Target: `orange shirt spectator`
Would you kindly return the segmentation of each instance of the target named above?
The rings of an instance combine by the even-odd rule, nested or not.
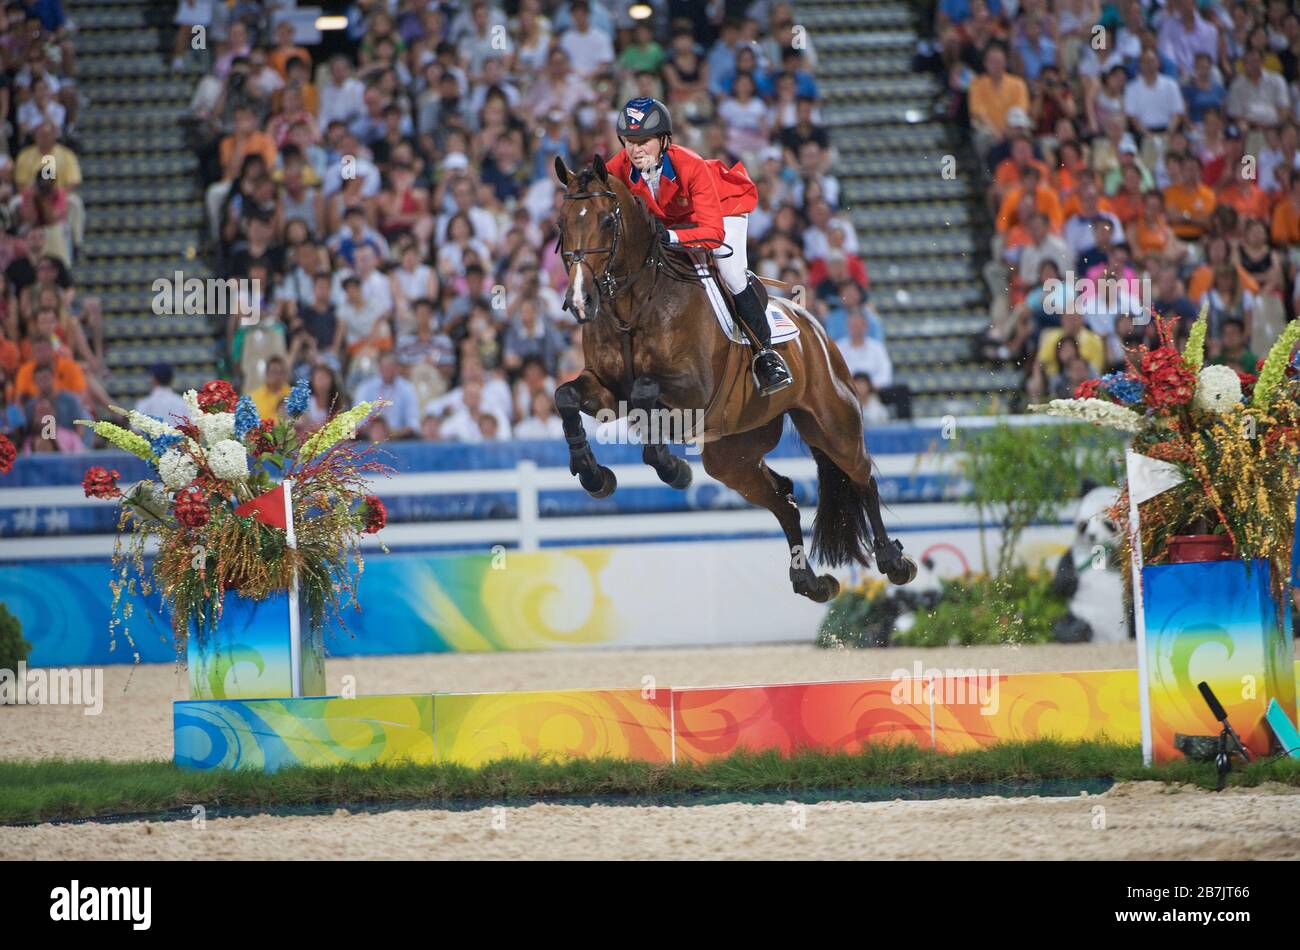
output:
[[[1116,194],[1110,197],[1109,202],[1111,207],[1107,210],[1116,215],[1127,230],[1142,215],[1143,197],[1142,192],[1133,193],[1122,187]]]
[[[1214,193],[1209,187],[1198,181],[1196,185],[1174,184],[1165,189],[1164,196],[1166,211],[1175,235],[1184,240],[1199,240],[1204,232],[1204,227],[1197,219],[1207,219],[1217,206],[1217,201]]]
[[[54,380],[57,391],[69,391],[80,397],[85,397],[86,381],[83,373],[76,361],[66,356],[56,355],[54,359]],[[38,391],[34,382],[35,360],[29,360],[21,364],[15,376],[14,385],[16,397],[23,400],[37,395]]]
[[[1004,74],[998,82],[988,75],[978,76],[971,84],[969,92],[969,110],[972,118],[980,120],[1001,134],[1007,130],[1007,114],[1013,108],[1019,108],[1027,114],[1030,108],[1028,88],[1024,80],[1011,74]]]
[[[1141,215],[1134,223],[1132,233],[1132,241],[1135,252],[1139,257],[1158,256],[1165,252],[1174,236],[1166,219],[1162,216],[1153,223],[1148,223]]]
[[[1270,220],[1271,202],[1266,192],[1253,182],[1239,179],[1220,188],[1217,193],[1218,204],[1227,205],[1235,209],[1241,219],[1254,218],[1265,221]]]
[[[220,143],[220,159],[223,169],[230,169],[233,165],[236,169],[249,154],[260,154],[264,159],[268,169],[274,168],[276,163],[277,149],[274,139],[264,131],[256,130],[239,141],[234,134],[225,136]]]
[[[1190,300],[1199,302],[1212,287],[1214,282],[1214,268],[1207,264],[1201,264],[1188,279],[1187,286],[1187,295]],[[1248,291],[1253,294],[1259,291],[1259,281],[1238,265],[1238,277],[1243,291]]]
[[[1016,187],[1020,180],[1024,166],[1017,163],[1014,158],[1009,157],[1000,161],[995,172],[995,183],[1001,192]],[[1038,168],[1040,172],[1040,180],[1044,182],[1052,182],[1051,171],[1045,163],[1037,159],[1031,159],[1027,164]]]
[[[1039,184],[1034,192],[1034,203],[1037,210],[1047,216],[1053,233],[1059,233],[1063,225],[1064,218],[1059,200],[1055,192],[1048,186]],[[1009,191],[1004,198],[999,211],[996,226],[999,233],[1006,233],[1014,224],[1027,225],[1027,222],[1018,221],[1017,208],[1026,189],[1022,186]]]
[[[5,372],[7,376],[12,377],[20,366],[20,352],[17,344],[5,337],[0,336],[0,366]]]
[[[1300,177],[1293,182],[1290,196],[1279,201],[1273,211],[1271,219],[1271,238],[1274,243],[1280,245],[1300,245]]]
[[[1077,192],[1072,194],[1062,205],[1062,213],[1065,220],[1076,215],[1083,215],[1083,206]],[[1098,194],[1096,201],[1098,211],[1118,215],[1112,199]]]
[[[291,45],[287,47],[277,46],[268,53],[267,60],[268,65],[278,73],[282,79],[288,79],[287,64],[291,58],[298,57],[310,64],[311,57],[308,51],[303,47]]]

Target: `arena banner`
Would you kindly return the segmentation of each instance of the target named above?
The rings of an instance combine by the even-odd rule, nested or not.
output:
[[[775,538],[616,544],[581,547],[549,547],[534,551],[501,548],[475,553],[370,555],[359,585],[358,608],[344,610],[344,624],[325,630],[326,656],[341,656],[609,647],[664,647],[813,641],[826,608],[792,593],[784,545]],[[0,566],[0,599],[18,618],[33,649],[28,661],[32,667],[174,661],[177,657],[158,593],[128,592],[130,639],[121,623],[110,631],[112,613],[111,568],[104,562],[61,563],[52,561]],[[898,533],[909,552],[929,557],[935,568],[925,577],[952,576],[981,564],[979,531],[937,528]],[[1021,552],[1034,563],[1053,562],[1069,543],[1069,528],[1046,526],[1027,530]],[[857,567],[838,572],[843,585],[857,583],[867,574]],[[996,545],[996,534],[986,534],[985,543]]]

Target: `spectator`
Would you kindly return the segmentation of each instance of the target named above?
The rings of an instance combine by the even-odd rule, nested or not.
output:
[[[1177,182],[1164,190],[1164,200],[1174,234],[1182,241],[1198,241],[1205,233],[1211,216],[1217,206],[1217,200],[1213,191],[1202,182],[1200,161],[1195,155],[1184,154],[1178,158]]]
[[[1030,106],[1028,87],[1023,79],[1006,71],[1006,51],[999,45],[991,45],[984,56],[984,73],[972,82],[969,94],[969,110],[977,135],[977,147],[984,153],[1006,133],[1008,116],[1011,109],[1016,108],[1027,114]]]
[[[861,312],[850,312],[847,318],[848,336],[835,342],[843,356],[851,374],[866,373],[877,388],[884,389],[892,386],[893,374],[892,362],[884,344],[867,336],[867,323]]]
[[[150,392],[138,401],[135,408],[141,413],[173,425],[176,419],[189,419],[189,411],[183,399],[172,388],[174,373],[173,367],[166,363],[155,363],[149,370],[151,386]]]
[[[400,375],[401,365],[396,353],[388,352],[379,357],[379,374],[366,379],[357,387],[356,398],[358,402],[372,402],[378,399],[388,400],[393,405],[382,408],[381,413],[388,425],[390,438],[399,439],[414,437],[420,426],[419,403],[415,389],[411,382]]]
[[[1212,364],[1226,365],[1240,373],[1248,373],[1253,375],[1256,371],[1257,358],[1247,345],[1247,334],[1244,322],[1234,317],[1224,318],[1221,328],[1221,337],[1216,348],[1218,352],[1208,361]]]
[[[288,369],[285,359],[279,356],[272,356],[266,362],[264,382],[249,393],[257,409],[259,417],[265,419],[275,419],[280,418],[284,400],[290,390],[288,383]]]

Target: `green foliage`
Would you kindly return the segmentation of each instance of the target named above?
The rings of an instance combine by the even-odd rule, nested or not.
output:
[[[971,501],[975,505],[981,526],[990,522],[1000,527],[1002,534],[996,562],[992,567],[985,562],[986,573],[1001,575],[1010,570],[1023,530],[1034,523],[1058,520],[1063,506],[1078,496],[1082,483],[1089,479],[1103,485],[1116,483],[1116,468],[1124,441],[1123,434],[1084,425],[1056,425],[1012,426],[1002,422],[992,428],[970,431],[963,440],[962,473],[970,482]]]
[[[817,644],[822,647],[932,646],[1053,642],[1053,624],[1067,613],[1068,601],[1053,590],[1053,574],[1041,569],[1016,566],[996,578],[974,573],[961,578],[940,580],[940,591],[917,595],[906,588],[896,588],[879,581],[845,590],[831,603],[819,629]],[[911,613],[911,624],[905,631],[894,632],[895,622],[902,613]]]
[[[880,585],[845,590],[831,602],[819,628],[816,644],[824,649],[845,646],[858,648],[888,646],[899,606],[886,597]]]
[[[1053,590],[1051,573],[1017,566],[994,578],[977,575],[941,582],[941,596],[933,610],[917,612],[914,623],[909,629],[894,636],[894,644],[904,646],[936,646],[1010,643],[1023,644],[1052,642],[1053,624],[1067,613],[1068,601]]]
[[[0,669],[16,671],[18,662],[26,660],[33,645],[22,636],[21,623],[8,609],[4,604],[0,604]]]

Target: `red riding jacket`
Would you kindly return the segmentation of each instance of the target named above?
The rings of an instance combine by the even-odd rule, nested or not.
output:
[[[641,198],[649,209],[675,231],[682,242],[701,242],[695,246],[718,246],[724,239],[723,217],[749,214],[757,205],[757,190],[741,162],[728,169],[718,160],[708,160],[682,145],[670,144],[664,154],[657,200],[652,194],[641,173],[631,162],[625,151],[621,151],[606,162],[607,170],[625,182],[633,193]],[[690,221],[691,227],[677,227]]]

